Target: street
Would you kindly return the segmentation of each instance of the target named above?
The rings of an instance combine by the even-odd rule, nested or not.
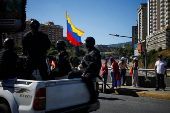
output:
[[[92,112],[93,113],[170,113],[170,100],[160,99],[151,98],[143,97],[135,97],[123,95],[110,94],[106,94],[100,93],[99,97],[100,103],[100,109],[96,111]]]

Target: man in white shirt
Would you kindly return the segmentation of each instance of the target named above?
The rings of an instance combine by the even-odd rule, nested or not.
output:
[[[154,69],[155,69],[156,77],[156,87],[155,91],[158,91],[160,87],[160,79],[161,81],[162,87],[162,91],[165,91],[164,76],[166,72],[167,65],[165,61],[163,60],[162,59],[162,55],[160,55],[162,54],[158,55],[159,60],[157,61],[156,61]]]

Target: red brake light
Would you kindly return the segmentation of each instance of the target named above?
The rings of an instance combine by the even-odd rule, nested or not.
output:
[[[38,89],[35,95],[34,103],[33,108],[33,109],[37,111],[41,110],[45,110],[46,102],[46,88],[41,88],[39,89]]]

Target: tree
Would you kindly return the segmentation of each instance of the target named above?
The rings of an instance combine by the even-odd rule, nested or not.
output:
[[[118,52],[119,55],[122,55],[123,51],[123,48],[121,47],[119,47]]]

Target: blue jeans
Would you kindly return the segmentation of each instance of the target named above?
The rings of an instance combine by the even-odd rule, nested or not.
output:
[[[107,77],[109,75],[104,74],[103,77],[103,92],[107,91],[106,90]]]
[[[114,88],[115,84],[114,75],[113,68],[111,71],[111,78],[112,84],[112,88]]]

